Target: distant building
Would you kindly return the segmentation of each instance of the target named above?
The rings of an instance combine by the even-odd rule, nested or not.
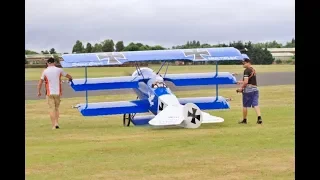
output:
[[[268,52],[269,50],[270,52],[275,59],[276,60],[286,61],[287,60],[292,60],[295,55],[295,48],[268,48]]]
[[[54,57],[54,55],[52,54],[34,54],[30,55],[25,55],[26,59],[29,65],[30,64],[45,64],[48,59],[52,57],[53,59]],[[59,60],[61,61],[62,60],[61,55],[62,54],[54,54],[59,56]]]

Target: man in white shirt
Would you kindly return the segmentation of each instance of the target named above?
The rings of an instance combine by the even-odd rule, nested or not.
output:
[[[38,95],[40,98],[41,94],[41,90],[43,82],[45,82],[46,96],[47,101],[50,109],[50,116],[52,124],[52,129],[58,129],[59,127],[58,121],[59,117],[59,107],[61,100],[60,98],[62,94],[61,77],[62,76],[66,77],[71,81],[72,81],[72,77],[70,75],[63,71],[63,69],[55,66],[54,59],[50,57],[47,61],[47,66],[48,66],[42,73],[38,86]]]

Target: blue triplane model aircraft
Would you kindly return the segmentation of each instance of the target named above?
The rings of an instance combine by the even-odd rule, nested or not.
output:
[[[189,49],[163,50],[141,51],[119,52],[88,53],[82,54],[66,54],[62,56],[63,60],[61,63],[62,67],[85,67],[85,79],[75,79],[69,82],[74,91],[86,91],[86,103],[75,105],[83,116],[123,115],[123,122],[125,126],[129,126],[131,121],[135,125],[168,126],[177,126],[187,128],[197,128],[203,123],[220,123],[224,121],[223,118],[214,116],[201,110],[230,109],[228,99],[218,95],[218,84],[236,84],[236,78],[229,72],[218,72],[218,61],[229,60],[243,60],[245,54],[241,54],[240,51],[232,47],[224,48],[211,48]],[[168,64],[165,73],[161,75],[159,72],[165,63],[179,60],[199,62],[200,61],[216,61],[216,72],[208,73],[167,74]],[[91,78],[87,78],[87,67],[92,66],[119,65],[128,62],[135,62],[136,69],[131,76]],[[99,90],[112,90],[115,89],[133,89],[137,96],[137,100],[127,101],[88,103],[88,91]],[[178,86],[216,85],[216,96],[212,97],[177,98],[166,85],[165,81],[173,83],[173,85]],[[138,62],[145,61],[162,61],[162,67],[156,72],[147,67],[140,68]],[[152,113],[152,115],[144,115],[136,116],[137,113]]]

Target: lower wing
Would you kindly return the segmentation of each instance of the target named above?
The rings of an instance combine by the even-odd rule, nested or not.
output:
[[[84,104],[78,104],[77,107],[80,112],[83,116],[93,116],[114,115],[120,114],[135,113],[145,113],[149,112],[149,109],[150,105],[148,100],[136,100],[132,101],[127,101],[107,102],[92,103]]]
[[[191,86],[206,85],[225,84],[236,84],[236,78],[231,73],[227,72],[218,72],[218,74],[214,73],[197,73],[177,74],[169,74],[165,75],[164,80],[167,81],[171,82],[176,86]]]

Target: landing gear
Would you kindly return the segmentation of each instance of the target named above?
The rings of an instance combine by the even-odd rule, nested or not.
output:
[[[131,122],[132,122],[132,120],[136,114],[137,113],[130,113],[128,114],[123,114],[123,125],[129,127]],[[140,99],[138,97],[135,99]]]
[[[130,126],[131,120],[132,122],[133,114],[124,114],[123,117],[123,125],[126,126]]]
[[[133,113],[135,114],[131,113],[129,114],[124,114],[123,117],[123,125],[129,127],[131,122],[132,122],[132,120],[135,116],[137,114]]]

